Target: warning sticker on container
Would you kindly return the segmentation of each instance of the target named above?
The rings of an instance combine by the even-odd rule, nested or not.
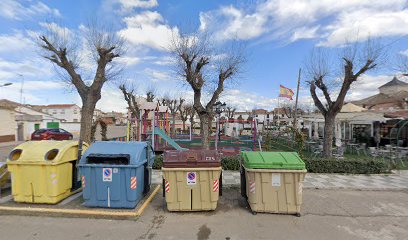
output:
[[[281,174],[279,173],[273,173],[272,176],[272,185],[273,187],[277,187],[281,186]]]
[[[187,178],[186,176],[187,181],[187,185],[195,185],[196,183],[196,172],[187,172]]]
[[[103,176],[103,181],[106,182],[111,182],[112,180],[112,172],[113,174],[112,168],[103,168],[103,172],[102,170]]]

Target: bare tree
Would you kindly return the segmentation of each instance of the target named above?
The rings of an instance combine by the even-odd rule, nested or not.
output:
[[[192,103],[191,103],[184,105],[184,109],[186,113],[189,118],[191,124],[191,128],[193,128],[195,123],[195,115],[196,113]]]
[[[323,157],[331,157],[332,153],[333,135],[336,116],[343,106],[345,98],[352,84],[358,80],[361,75],[377,66],[377,62],[382,52],[380,47],[373,46],[372,42],[369,40],[364,44],[355,44],[345,48],[343,53],[337,61],[342,63],[341,77],[333,77],[333,67],[330,63],[330,59],[329,55],[319,52],[312,53],[310,64],[307,68],[310,80],[306,81],[309,85],[311,95],[316,106],[323,115],[325,119],[323,153]],[[338,95],[334,100],[332,99],[333,95]],[[320,89],[322,96],[317,95]]]
[[[75,49],[76,43],[76,39],[72,38],[70,34],[64,34],[54,31],[50,31],[41,35],[39,44],[44,53],[44,57],[53,63],[65,73],[67,82],[75,87],[81,98],[82,102],[80,136],[80,140],[91,143],[91,133],[93,113],[95,109],[96,103],[101,99],[101,89],[105,83],[118,75],[119,71],[115,70],[114,65],[111,61],[123,54],[123,40],[114,32],[102,27],[95,23],[90,23],[88,27],[86,34],[87,45],[93,56],[96,64],[96,68],[91,81],[85,81],[80,74],[80,57],[78,57],[78,49]]]
[[[123,94],[128,106],[128,111],[130,112],[132,120],[133,119],[141,120],[139,118],[141,110],[140,107],[140,105],[137,101],[134,88],[128,89],[127,88],[125,84],[121,84],[119,87]],[[139,129],[140,127],[138,123],[137,125],[136,132],[132,133],[135,135],[133,137],[135,138],[135,136],[140,130]]]
[[[178,107],[178,112],[179,110],[181,121],[182,119],[183,127],[183,131],[185,131],[185,122],[188,120],[189,116],[189,110],[187,105],[182,106],[184,105],[182,104],[186,101],[180,97],[179,103],[180,101],[180,103]]]
[[[176,117],[178,110],[179,112],[179,108],[183,103],[184,101],[185,100],[180,98],[180,101],[176,99],[173,99],[169,97],[166,97],[162,99],[162,101],[163,105],[167,106],[170,112],[171,117],[172,115],[172,119],[171,136],[173,137],[175,136],[176,124],[175,126],[176,121]]]
[[[146,90],[146,101],[149,102],[153,102],[156,96],[155,97],[156,91],[156,89],[152,86],[150,87]]]
[[[222,58],[213,56],[219,56],[223,53],[214,49],[214,44],[209,41],[209,36],[205,34],[198,33],[190,35],[173,36],[172,42],[170,48],[172,54],[175,59],[177,74],[190,86],[194,93],[194,108],[200,119],[200,132],[203,149],[209,149],[209,139],[211,128],[211,120],[213,116],[213,107],[223,91],[225,83],[233,80],[239,71],[244,61],[243,53],[239,49],[235,49],[228,54],[224,53]],[[203,94],[209,93],[209,101],[203,105]]]
[[[225,111],[228,119],[234,119],[234,116],[236,109],[235,107],[227,106]]]

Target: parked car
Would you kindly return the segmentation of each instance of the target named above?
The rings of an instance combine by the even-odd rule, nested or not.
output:
[[[71,140],[73,139],[73,135],[65,130],[60,128],[56,128],[54,129],[50,128],[46,128],[44,129],[39,129],[34,131],[31,136],[31,140]]]

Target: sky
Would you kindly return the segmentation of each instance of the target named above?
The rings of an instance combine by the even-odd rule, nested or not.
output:
[[[126,111],[126,104],[117,86],[123,82],[133,87],[140,96],[148,89],[155,89],[157,96],[183,97],[191,101],[192,92],[175,74],[175,64],[168,49],[171,39],[181,33],[208,32],[212,42],[221,56],[225,45],[240,43],[245,47],[246,62],[233,84],[229,84],[220,99],[240,110],[250,110],[256,108],[273,109],[277,104],[280,85],[296,90],[298,70],[302,67],[301,84],[299,98],[302,105],[313,106],[306,82],[308,78],[307,69],[311,53],[317,49],[327,52],[336,67],[341,67],[340,54],[348,44],[360,43],[370,39],[380,44],[387,52],[376,70],[369,72],[355,83],[347,97],[347,101],[360,99],[378,93],[377,88],[396,76],[405,81],[396,68],[396,59],[408,55],[408,0],[353,0],[341,1],[335,0],[307,1],[295,0],[291,1],[279,0],[260,1],[254,0],[223,1],[207,0],[59,0],[1,0],[0,5],[0,85],[10,82],[14,85],[0,88],[0,97],[29,104],[75,103],[81,106],[81,100],[75,89],[64,82],[60,69],[42,57],[43,53],[38,45],[38,36],[45,32],[54,32],[64,36],[81,51],[81,66],[87,74],[82,77],[91,79],[95,64],[83,38],[89,22],[96,19],[125,40],[127,52],[114,62],[124,67],[120,77],[104,86],[101,99],[96,106],[103,111]]]

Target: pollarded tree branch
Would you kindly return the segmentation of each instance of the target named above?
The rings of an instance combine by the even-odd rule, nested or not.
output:
[[[326,115],[327,111],[327,110],[322,103],[318,97],[316,93],[316,87],[314,81],[311,81],[310,84],[310,90],[312,98],[313,99],[316,106],[322,113],[324,115]]]

